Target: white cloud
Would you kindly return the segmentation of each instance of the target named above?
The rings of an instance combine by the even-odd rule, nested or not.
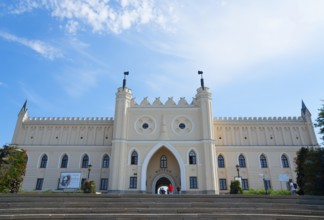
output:
[[[95,33],[106,34],[110,33],[119,34],[134,27],[141,31],[144,26],[148,28],[143,31],[130,32],[125,38],[129,42],[138,42],[155,51],[179,58],[178,66],[165,69],[167,78],[174,74],[176,69],[179,78],[186,76],[187,81],[196,76],[187,77],[189,71],[193,72],[199,69],[205,70],[209,75],[209,83],[220,83],[227,82],[240,77],[261,76],[257,71],[246,72],[251,66],[255,66],[273,59],[282,59],[300,54],[315,47],[317,43],[322,47],[321,40],[324,36],[323,30],[324,24],[324,1],[318,0],[289,0],[285,1],[277,0],[260,2],[255,0],[240,1],[220,0],[206,0],[202,1],[190,0],[165,0],[161,1],[147,0],[118,0],[114,1],[102,0],[85,1],[81,0],[29,0],[26,5],[20,7],[21,13],[37,8],[41,8],[49,10],[52,16],[60,19],[69,33],[76,34],[80,29],[85,30],[89,28]],[[150,76],[152,81],[156,81],[155,76]],[[183,69],[182,75],[178,69]]]
[[[173,8],[174,15],[177,19],[172,28],[176,32],[159,35],[148,35],[139,37],[144,45],[159,52],[182,58],[187,62],[183,62],[184,69],[196,67],[211,72],[210,81],[220,83],[235,79],[243,73],[252,76],[260,73],[254,72],[246,73],[244,70],[267,61],[275,59],[282,59],[295,56],[318,46],[323,47],[322,40],[324,36],[324,1],[311,0],[291,1],[235,1],[207,1],[187,1],[183,4]]]
[[[122,0],[118,1],[100,0],[85,1],[85,0],[30,0],[8,8],[11,13],[19,14],[32,11],[32,10],[41,8],[49,10],[52,16],[60,19],[66,23],[67,32],[74,33],[84,26],[89,27],[96,33],[120,33],[133,27],[153,23],[166,28],[167,17],[171,17],[166,12],[157,7],[158,3],[153,0]],[[168,7],[162,7],[165,9]]]
[[[40,1],[30,0],[26,0],[22,1],[14,2],[13,5],[10,5],[7,10],[9,13],[16,14],[21,14],[27,12],[29,12],[39,7],[40,7],[39,2]]]
[[[58,49],[42,41],[38,40],[31,40],[19,37],[16,36],[5,32],[0,32],[0,37],[1,37],[6,40],[18,43],[28,47],[36,52],[40,54],[44,57],[50,60],[55,60],[53,59],[61,57],[63,56],[62,52]]]

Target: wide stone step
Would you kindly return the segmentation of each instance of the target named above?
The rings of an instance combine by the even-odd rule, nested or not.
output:
[[[163,208],[219,208],[247,208],[251,207],[255,208],[272,209],[278,209],[283,208],[293,210],[301,208],[305,210],[324,210],[324,205],[302,204],[269,203],[250,203],[252,202],[239,203],[215,202],[175,202],[173,201],[168,203],[154,202],[138,202],[134,203],[130,202],[89,202],[85,201],[79,202],[57,202],[53,201],[47,202],[20,202],[16,203],[12,202],[8,203],[1,203],[1,209],[28,208],[32,208],[36,207],[41,208],[63,208],[67,207],[72,208],[103,208],[107,209],[116,208],[132,207],[139,208],[154,208],[158,207]]]
[[[277,219],[324,219],[324,197],[292,196],[280,196],[228,195],[223,196],[213,195],[171,195],[163,196],[140,194],[141,195],[109,194],[99,195],[77,194],[41,194],[37,195],[33,194],[3,195],[0,195],[0,219],[108,219],[129,219],[133,218],[148,219],[194,219]]]
[[[160,213],[162,214],[166,212],[171,213],[211,213],[215,212],[228,213],[268,213],[287,214],[291,213],[291,209],[283,208],[256,208],[252,207],[248,208],[234,208],[230,207],[222,208],[217,207],[209,208],[206,207],[202,208],[188,208],[184,207],[180,208],[175,207],[175,208],[170,207],[166,208],[165,207],[143,208],[134,207],[114,208],[73,208],[69,207],[63,208],[59,208],[27,208],[5,209],[0,209],[1,215],[10,214],[49,214],[72,213],[109,213]],[[324,216],[324,210],[315,210],[299,209],[294,211],[294,215],[313,215]]]
[[[141,213],[137,214],[131,213],[92,213],[88,214],[32,214],[4,215],[0,215],[0,219],[92,219],[90,220],[97,219],[126,220],[133,219],[149,220],[154,219],[169,219],[167,220],[178,219],[190,220],[199,219],[210,220],[214,219],[221,220],[252,220],[256,219],[269,220],[288,219],[295,220],[322,220],[324,216],[310,216],[306,215],[284,214],[265,214],[225,213],[199,213],[191,214],[179,213],[175,214],[171,213],[153,213],[145,214]]]

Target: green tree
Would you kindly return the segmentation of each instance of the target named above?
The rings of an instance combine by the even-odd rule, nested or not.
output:
[[[296,169],[297,175],[297,182],[301,191],[306,194],[313,195],[324,195],[324,148],[301,148],[297,153],[296,165],[297,165]]]
[[[300,190],[299,191],[300,194],[304,194],[305,176],[304,163],[306,159],[308,152],[308,148],[302,147],[297,153],[297,157],[295,161],[296,164],[297,182],[298,185]]]
[[[0,192],[3,193],[9,193],[7,192],[16,193],[18,192],[24,177],[26,167],[27,159],[26,151],[22,149],[20,149],[14,146],[6,145],[1,149],[0,150]]]
[[[324,141],[324,104],[322,104],[322,108],[320,109],[319,110],[318,118],[316,120],[315,127],[319,127],[320,129],[320,130],[319,134],[323,135],[321,137],[321,139]],[[323,142],[322,143],[324,146],[324,142]],[[324,101],[323,99],[322,101]]]

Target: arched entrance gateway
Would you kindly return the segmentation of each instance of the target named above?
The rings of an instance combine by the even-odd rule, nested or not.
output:
[[[171,183],[174,189],[181,186],[182,182],[181,168],[180,168],[178,160],[172,151],[165,146],[161,146],[160,148],[156,147],[155,152],[151,152],[152,155],[148,154],[146,159],[147,163],[144,162],[143,170],[146,171],[146,178],[143,176],[146,180],[146,185],[145,183],[146,189],[142,187],[142,190],[151,193],[158,193],[159,187],[167,187]],[[143,185],[140,186],[143,187]]]
[[[169,185],[170,184],[174,185],[173,180],[171,183],[170,178],[166,177],[162,176],[164,177],[157,176],[159,177],[157,177],[153,180],[152,189],[154,189],[153,193],[160,194],[165,194],[163,193],[161,193],[161,189],[163,189],[165,193],[167,189]],[[154,180],[158,179],[157,180],[157,181]]]

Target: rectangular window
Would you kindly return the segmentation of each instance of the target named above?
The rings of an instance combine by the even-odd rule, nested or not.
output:
[[[249,190],[248,179],[242,179],[242,190]]]
[[[100,182],[100,190],[108,190],[108,178],[102,178]]]
[[[190,188],[193,189],[197,189],[198,188],[197,181],[197,177],[190,177]]]
[[[137,177],[130,177],[130,184],[129,188],[134,189],[138,188],[137,187]]]
[[[219,179],[219,184],[220,190],[227,190],[227,184],[226,179]]]
[[[38,178],[36,184],[36,190],[42,190],[43,184],[44,179],[42,178]]]

